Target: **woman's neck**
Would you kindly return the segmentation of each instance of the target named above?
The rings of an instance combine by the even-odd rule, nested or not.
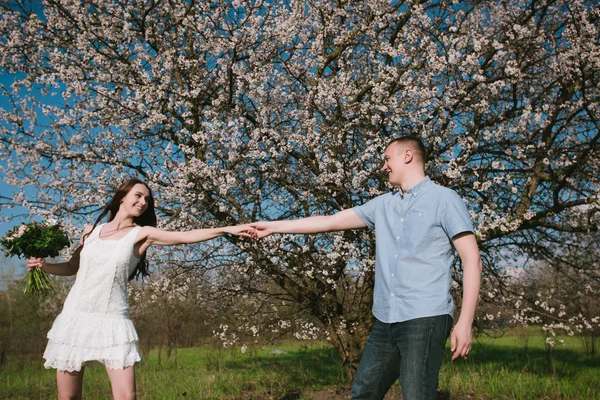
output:
[[[135,222],[133,221],[133,217],[129,216],[121,215],[118,212],[117,214],[113,220],[108,223],[116,230],[124,229],[135,225]]]

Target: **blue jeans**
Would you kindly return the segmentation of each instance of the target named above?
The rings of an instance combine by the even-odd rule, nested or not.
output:
[[[386,323],[376,320],[364,349],[353,385],[351,398],[357,400],[361,399],[378,400],[383,398],[393,383],[399,378],[404,400],[435,400],[439,374],[446,342],[452,326],[453,320],[450,314],[430,317],[420,318],[398,323]]]

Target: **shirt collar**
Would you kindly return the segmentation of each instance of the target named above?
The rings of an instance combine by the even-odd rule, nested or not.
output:
[[[416,185],[415,186],[408,190],[406,194],[409,195],[417,196],[424,190],[432,183],[429,177],[426,176],[423,180],[422,180]],[[404,194],[401,188],[398,192],[401,197],[404,198]]]

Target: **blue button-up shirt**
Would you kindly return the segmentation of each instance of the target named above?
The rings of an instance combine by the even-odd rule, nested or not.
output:
[[[373,313],[376,318],[385,323],[401,322],[417,318],[448,314],[452,316],[454,311],[454,304],[450,294],[451,276],[450,270],[454,257],[453,236],[463,232],[473,232],[473,227],[465,204],[456,192],[434,183],[427,177],[405,194],[401,191],[381,195],[353,209],[369,229],[375,229],[376,241],[376,265]]]

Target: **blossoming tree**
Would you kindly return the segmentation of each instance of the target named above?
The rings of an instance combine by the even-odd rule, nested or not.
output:
[[[26,205],[33,214],[51,215],[78,225],[101,206],[111,188],[129,173],[145,178],[156,191],[163,227],[176,229],[332,213],[359,204],[389,189],[377,170],[387,140],[408,132],[422,136],[430,146],[429,177],[458,191],[467,203],[476,226],[487,274],[493,276],[503,266],[495,261],[507,254],[526,254],[571,233],[598,230],[599,190],[599,143],[600,15],[594,1],[575,0],[433,1],[348,1],[274,2],[255,0],[222,0],[213,2],[133,0],[125,2],[46,0],[39,7],[28,1],[14,0],[0,4],[0,70],[12,81],[1,88],[5,101],[0,113],[1,175],[8,184],[36,189],[34,197],[23,192],[1,200],[3,206]],[[231,238],[211,251],[212,266],[236,265],[238,291],[272,293],[321,321],[352,375],[370,319],[374,258],[374,238],[363,231],[313,236],[275,236],[257,244]]]

